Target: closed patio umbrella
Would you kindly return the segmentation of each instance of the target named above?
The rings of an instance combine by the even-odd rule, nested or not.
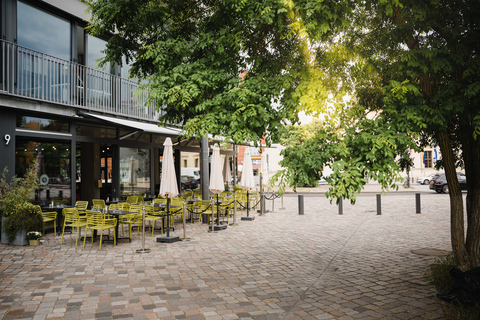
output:
[[[225,159],[223,171],[223,175],[225,183],[230,184],[232,179],[232,177],[231,173],[229,160],[228,155]]]
[[[226,228],[226,225],[219,227],[219,204],[218,195],[224,191],[224,181],[222,171],[220,152],[220,148],[216,144],[213,148],[211,167],[210,180],[210,184],[209,188],[210,192],[217,195],[217,221],[216,226],[212,229],[217,230],[221,230]]]
[[[169,231],[170,229],[170,199],[178,195],[179,194],[175,170],[173,155],[173,145],[170,137],[167,137],[164,143],[164,148],[162,169],[162,173],[159,196],[167,198],[167,218],[166,237],[157,238],[157,242],[170,242],[179,241],[179,237],[170,237]]]
[[[250,153],[248,149],[247,149],[245,153],[245,155],[243,165],[242,177],[240,183],[240,187],[245,190],[247,191],[247,213],[247,217],[243,217],[240,219],[244,220],[248,220],[249,221],[254,220],[254,217],[250,217],[249,214],[249,193],[248,191],[254,189],[255,187],[255,183],[254,179],[252,162]]]

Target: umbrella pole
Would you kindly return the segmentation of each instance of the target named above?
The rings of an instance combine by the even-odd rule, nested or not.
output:
[[[166,237],[161,237],[157,238],[157,242],[166,243],[170,243],[175,242],[180,240],[181,239],[177,236],[174,236],[170,237],[170,199],[167,195],[167,211],[166,215],[167,221],[166,227],[167,231],[166,233]]]
[[[246,202],[247,206],[247,219],[249,216],[249,193],[247,189],[247,204]]]
[[[167,195],[167,216],[166,214],[167,220],[167,235],[166,233],[167,238],[169,238],[170,222],[170,199]]]
[[[217,193],[217,227],[220,223],[219,218],[219,196]]]

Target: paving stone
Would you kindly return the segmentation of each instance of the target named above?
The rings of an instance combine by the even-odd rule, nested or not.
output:
[[[415,214],[415,195],[398,192],[382,195],[382,215],[376,215],[376,198],[374,193],[358,195],[355,206],[344,201],[344,215],[338,215],[338,208],[321,194],[305,195],[305,215],[297,215],[297,196],[284,196],[284,209],[258,216],[254,221],[240,221],[238,212],[237,225],[218,232],[209,233],[207,225],[187,224],[187,236],[192,240],[167,244],[155,242],[160,235],[146,235],[145,244],[151,253],[138,254],[135,250],[141,247],[141,235],[132,232],[132,242],[119,241],[117,247],[106,241],[98,251],[98,243],[75,246],[75,237],[67,234],[62,245],[58,236],[49,233],[40,247],[0,245],[0,319],[53,319],[57,318],[82,319],[173,319],[214,320],[245,319],[249,320],[292,319],[439,319],[443,317],[440,301],[435,296],[435,291],[421,275],[435,257],[424,252],[447,253],[450,245],[448,196],[434,193],[422,194],[422,214]],[[177,221],[174,234],[183,236],[183,225]]]

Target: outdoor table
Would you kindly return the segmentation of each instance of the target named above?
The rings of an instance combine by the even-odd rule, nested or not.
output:
[[[131,242],[131,238],[129,237],[119,238],[118,235],[119,220],[120,216],[128,214],[132,214],[136,212],[129,211],[117,210],[103,210],[102,212],[105,214],[111,215],[115,216],[115,217],[117,221],[115,228],[115,236],[117,241],[127,239]]]
[[[60,235],[61,235],[62,225],[63,227],[62,214],[62,210],[65,208],[74,208],[73,206],[57,205],[52,206],[48,205],[42,205],[40,207],[42,211],[46,211],[47,212],[53,210],[57,212],[57,234]]]

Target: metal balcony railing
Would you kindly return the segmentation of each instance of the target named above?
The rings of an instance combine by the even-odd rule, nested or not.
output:
[[[0,84],[0,94],[10,95],[75,107],[83,110],[144,120],[156,121],[160,115],[154,108],[146,106],[147,92],[141,90],[138,82],[120,77],[33,50],[8,42],[0,40],[1,47]]]

